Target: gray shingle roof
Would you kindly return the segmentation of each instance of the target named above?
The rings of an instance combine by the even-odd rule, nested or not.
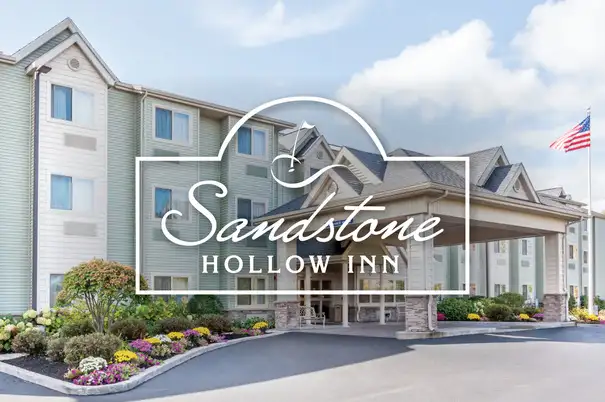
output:
[[[465,188],[464,167],[464,162],[415,161],[405,162],[391,161],[385,162],[380,154],[369,152],[347,147],[355,157],[377,176],[382,182],[378,184],[365,184],[349,170],[344,168],[334,169],[336,173],[348,183],[358,194],[368,195],[425,183],[433,183],[463,189]],[[513,177],[522,169],[522,164],[514,164],[494,167],[484,186],[477,185],[479,179],[491,166],[501,147],[497,147],[465,155],[470,158],[470,191],[477,193],[506,196],[505,191]],[[539,204],[560,208],[564,210],[577,212],[582,210],[577,206],[571,205],[552,197],[539,195]],[[302,196],[303,200],[296,199],[272,211],[267,215],[275,215],[300,209],[306,196]],[[399,148],[389,153],[389,156],[429,156],[418,152]]]

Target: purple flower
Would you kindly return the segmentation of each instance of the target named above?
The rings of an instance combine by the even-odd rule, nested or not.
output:
[[[144,353],[147,353],[151,352],[153,345],[149,342],[142,339],[137,339],[139,340],[132,341],[129,345],[130,347],[136,351]]]
[[[178,342],[172,342],[171,345],[171,349],[173,354],[180,354],[184,352],[184,347],[182,343]]]
[[[198,332],[192,329],[189,329],[183,332],[183,333],[185,337],[199,337],[200,335]]]

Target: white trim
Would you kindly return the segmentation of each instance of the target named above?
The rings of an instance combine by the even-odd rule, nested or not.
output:
[[[269,295],[265,295],[264,293],[252,295],[246,292],[249,291],[243,291],[237,295],[239,296],[250,295],[251,301],[251,305],[239,305],[236,296],[235,298],[234,309],[259,309],[268,308],[269,304]],[[264,279],[265,283],[265,292],[269,286],[269,275],[241,275],[237,274],[233,275],[234,279],[234,285],[236,292],[238,287],[238,279],[251,279],[251,285],[252,291],[260,292],[257,288],[257,279]],[[256,296],[264,296],[265,304],[254,304],[257,300]]]
[[[525,169],[523,164],[519,164],[517,171],[512,178],[510,182],[506,188],[503,195],[507,196],[512,191],[517,194],[518,190],[514,190],[514,185],[518,180],[520,186],[519,190],[523,189],[523,185],[522,180],[526,183],[525,184],[529,191],[527,195],[530,200],[537,203],[540,203],[539,197],[533,186]]]
[[[318,197],[322,194],[325,188],[331,184],[330,182],[334,182],[337,186],[337,194],[340,193],[340,188],[344,189],[345,187],[350,190],[350,192],[356,195],[360,195],[349,185],[349,183],[342,179],[338,174],[331,170],[330,170],[320,178],[320,181],[313,185],[307,197],[301,207],[301,209],[310,207],[312,203],[316,201]]]
[[[78,29],[70,18],[67,18],[62,21],[41,35],[13,54],[13,56],[17,62],[18,62],[39,48],[51,39],[63,31],[67,29],[73,33],[78,32]]]
[[[319,144],[323,143],[323,144],[332,160],[334,160],[336,157],[328,142],[323,135],[320,134],[319,131],[314,128],[318,137],[314,142],[301,156],[302,157],[303,157]]]
[[[492,158],[479,178],[477,184],[479,186],[483,186],[487,181],[491,175],[495,167],[497,161],[501,156],[504,161],[506,165],[509,165],[510,163],[501,145],[498,150]]]
[[[261,156],[257,155],[243,153],[239,152],[239,143],[238,139],[239,135],[239,129],[236,133],[235,138],[235,150],[237,155],[239,156],[256,160],[269,161],[269,130],[266,128],[253,125],[244,125],[240,128],[249,128],[251,131],[251,153],[254,148],[254,131],[261,131],[265,133],[265,155]]]
[[[374,294],[367,290],[364,290],[364,293],[358,295],[355,302],[359,307],[379,307],[381,302],[372,302],[372,297]],[[388,281],[393,281],[393,286],[396,287],[396,281],[404,282],[404,288],[405,286],[405,278],[402,276],[398,276],[394,274],[382,274],[383,288],[380,290],[392,291],[396,291],[396,289],[384,289],[384,287]],[[380,287],[380,278],[381,274],[378,272],[374,274],[364,273],[359,273],[356,278],[355,288],[359,288],[359,282],[363,280],[368,280],[377,281]],[[404,303],[401,301],[396,301],[397,297],[402,295],[398,294],[388,293],[383,296],[393,296],[393,302],[385,302],[385,306],[394,307],[398,304]],[[368,296],[370,301],[371,302],[361,302],[359,299],[360,296]]]
[[[162,217],[155,217],[155,189],[171,190],[171,202],[170,209],[174,209],[173,200],[173,196],[175,191],[182,192],[188,194],[189,189],[175,186],[166,186],[159,184],[158,185],[154,184],[152,187],[152,213],[151,220],[160,221],[162,220]],[[190,203],[186,200],[189,208],[188,215],[188,219],[183,219],[182,217],[178,217],[175,219],[170,219],[171,222],[180,223],[189,223],[193,221],[192,214],[192,207]]]
[[[79,33],[74,33],[74,34],[38,58],[26,67],[26,74],[31,74],[40,67],[45,65],[60,55],[73,45],[78,45],[83,54],[85,55],[104,80],[108,86],[112,86],[116,83],[116,78],[113,74],[99,58]],[[49,40],[47,39],[44,43]],[[55,36],[54,34],[51,38]]]
[[[191,112],[181,109],[176,108],[162,104],[157,103],[153,102],[152,105],[152,113],[151,120],[152,130],[151,132],[152,140],[161,143],[169,144],[187,147],[193,147],[193,116]],[[170,140],[156,137],[156,111],[158,108],[169,111],[172,113],[171,121],[172,125],[171,129],[173,138],[174,138],[174,113],[182,114],[188,116],[188,141],[186,142],[177,141],[173,139]]]

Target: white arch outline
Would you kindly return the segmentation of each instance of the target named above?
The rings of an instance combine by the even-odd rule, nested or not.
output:
[[[406,295],[470,295],[470,161],[470,157],[454,156],[391,156],[387,155],[381,142],[375,132],[363,118],[350,108],[336,101],[327,98],[305,95],[285,97],[261,104],[244,115],[230,130],[222,143],[217,156],[171,157],[135,157],[135,253],[136,293],[142,295],[289,295],[367,295],[371,294]],[[371,292],[346,290],[325,292],[308,290],[304,291],[291,290],[253,291],[222,290],[210,291],[206,290],[180,291],[140,291],[140,185],[140,163],[148,161],[165,162],[220,162],[229,144],[241,126],[257,114],[276,105],[303,102],[320,103],[334,107],[350,116],[363,128],[375,145],[384,161],[411,161],[461,162],[465,164],[465,290],[429,290],[377,291]]]

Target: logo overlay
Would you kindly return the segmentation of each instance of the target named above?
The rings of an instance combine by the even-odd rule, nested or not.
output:
[[[469,291],[470,274],[469,255],[470,208],[469,157],[388,156],[372,128],[356,113],[344,105],[329,99],[309,96],[293,96],[279,99],[260,105],[241,118],[228,132],[216,157],[137,157],[135,169],[136,217],[136,250],[137,294],[160,295],[196,295],[200,294],[229,295],[381,295],[466,295]],[[465,203],[464,207],[465,247],[465,290],[303,290],[289,289],[267,290],[188,290],[168,291],[140,289],[141,260],[141,163],[153,161],[160,162],[220,162],[234,136],[247,121],[264,110],[277,105],[297,102],[313,102],[335,107],[355,120],[370,137],[385,162],[412,162],[416,161],[465,162]],[[217,217],[196,197],[196,193],[213,194],[224,201],[230,192],[226,185],[216,180],[201,180],[187,190],[187,202],[205,221],[209,231],[203,238],[187,241],[169,227],[168,222],[183,217],[183,207],[171,209],[161,215],[161,232],[168,240],[176,245],[187,248],[201,246],[210,241],[238,243],[244,240],[254,240],[265,238],[271,242],[291,243],[312,241],[320,243],[338,242],[342,244],[359,243],[372,239],[395,241],[402,244],[410,239],[421,242],[433,239],[443,233],[444,229],[437,229],[441,218],[431,216],[423,222],[416,222],[413,218],[385,223],[381,215],[387,207],[376,205],[369,205],[374,196],[352,197],[359,200],[353,205],[343,205],[341,211],[349,212],[345,219],[330,217],[326,220],[324,215],[335,214],[331,203],[339,192],[329,187],[322,201],[316,205],[308,217],[295,221],[284,218],[266,220],[261,216],[258,224],[254,225],[246,218],[235,219],[219,228]],[[310,255],[300,256],[295,253],[280,258],[279,253],[289,248],[278,247],[277,258],[281,263],[276,263],[273,255],[266,255],[266,272],[254,267],[256,256],[226,255],[221,267],[219,263],[220,255],[203,255],[199,264],[200,272],[205,275],[224,273],[236,275],[270,274],[275,276],[285,274],[296,275],[304,273],[306,263],[315,275],[326,274],[331,255]],[[332,164],[319,169],[303,180],[286,181],[279,177],[276,166],[288,160],[286,176],[296,177],[296,167],[302,162],[295,157],[300,130],[310,130],[315,127],[303,121],[297,129],[291,153],[277,155],[271,162],[270,172],[272,180],[285,189],[302,189],[313,185],[335,169],[346,169],[353,174],[346,164]],[[382,261],[376,262],[376,256],[358,256],[361,264],[354,262],[353,256],[347,256],[348,272],[353,273],[356,266],[364,274],[364,265],[370,266],[373,274],[377,273],[376,264],[383,273],[399,274],[399,254],[392,255],[383,247]],[[359,222],[354,218],[372,211],[371,217]],[[248,270],[243,270],[245,257],[249,260]],[[318,224],[315,220],[320,214],[325,221]]]

